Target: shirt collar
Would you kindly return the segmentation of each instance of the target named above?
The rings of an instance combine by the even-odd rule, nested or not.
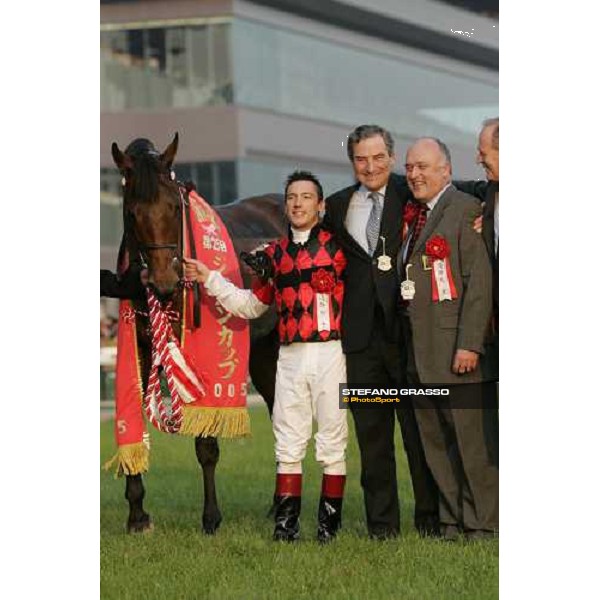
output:
[[[298,244],[304,244],[308,242],[308,240],[317,236],[321,229],[321,223],[319,222],[309,230],[300,230],[296,229],[290,225],[288,227],[288,236],[291,242]]]
[[[359,193],[363,194],[364,198],[367,198],[369,193],[371,193],[371,191],[362,184],[361,184],[358,190]],[[384,185],[379,189],[375,191],[380,194],[382,201],[385,197],[386,189],[387,189],[387,185]]]
[[[442,195],[447,189],[451,184],[449,182],[434,198],[426,203],[431,213]]]

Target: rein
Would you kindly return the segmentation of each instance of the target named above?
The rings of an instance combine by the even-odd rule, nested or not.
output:
[[[180,190],[180,194],[184,210],[184,214],[183,219],[187,225],[187,230],[191,259],[197,259],[196,246],[193,233],[190,211],[189,195],[190,189],[185,187],[187,196],[184,197],[181,193],[181,187]],[[200,287],[198,281],[194,281],[192,284],[193,302],[193,324],[195,328],[199,328],[201,324],[200,314],[200,300],[201,302]],[[185,234],[182,222],[182,236]]]

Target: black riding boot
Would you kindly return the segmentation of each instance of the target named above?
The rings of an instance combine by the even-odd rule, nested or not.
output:
[[[318,512],[318,523],[317,538],[320,543],[327,543],[333,540],[341,526],[342,522],[342,514],[343,496],[346,476],[340,475],[323,475],[322,489]]]
[[[292,542],[298,540],[300,528],[299,518],[301,507],[301,474],[277,474],[277,490],[275,518],[275,527],[273,537],[274,541],[283,541]]]
[[[274,541],[285,541],[292,542],[299,540],[300,528],[299,518],[301,506],[301,497],[297,496],[279,496],[275,516],[275,527],[273,537]]]

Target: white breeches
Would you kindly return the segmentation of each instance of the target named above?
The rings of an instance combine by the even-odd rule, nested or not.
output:
[[[315,436],[316,459],[322,466],[325,474],[346,475],[345,455],[348,435],[347,420],[347,410],[339,408],[339,383],[346,382],[346,364],[340,340],[324,342],[302,342],[280,347],[277,369],[273,415],[273,427],[275,438],[275,452],[279,473],[298,473],[302,471],[301,463],[305,456],[308,443],[312,435],[313,417],[317,423],[318,430]]]

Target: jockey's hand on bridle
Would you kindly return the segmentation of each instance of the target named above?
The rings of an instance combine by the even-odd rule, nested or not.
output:
[[[204,283],[207,279],[210,273],[210,269],[205,264],[200,261],[186,257],[183,257],[184,267],[184,276],[186,280],[197,281]]]

